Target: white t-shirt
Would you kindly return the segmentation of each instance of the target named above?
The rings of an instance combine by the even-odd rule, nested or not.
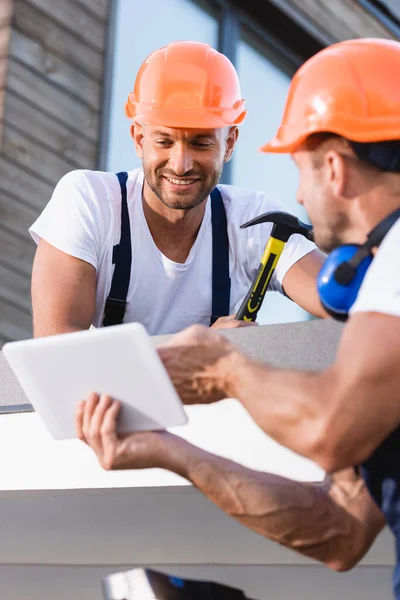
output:
[[[395,316],[400,317],[400,218],[392,227],[382,242],[366,274],[355,302],[350,311],[351,315],[358,312],[376,312],[389,314]]]
[[[127,198],[131,229],[132,255],[131,276],[124,322],[141,322],[151,335],[174,333],[194,323],[209,325],[212,301],[212,235],[210,202],[208,198],[204,217],[196,240],[184,264],[173,262],[161,253],[154,243],[144,215],[142,201],[143,169],[129,171],[127,186]],[[93,325],[97,327],[102,325],[105,302],[110,290],[114,266],[112,262],[113,246],[119,243],[121,228],[121,193],[117,176],[112,173],[83,170],[78,170],[69,173],[62,178],[56,187],[49,203],[29,230],[36,243],[42,238],[61,251],[90,263],[97,270],[96,307]],[[254,193],[240,190],[232,186],[220,185],[228,225],[231,290],[230,314],[235,313],[247,292],[255,274],[271,230],[271,224],[263,224],[241,230],[240,225],[267,211],[286,209],[281,203],[262,192]],[[282,282],[286,273],[293,264],[316,247],[300,235],[293,235],[285,247],[270,285],[270,289],[282,292]]]

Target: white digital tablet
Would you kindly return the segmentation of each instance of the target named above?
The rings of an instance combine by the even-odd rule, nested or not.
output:
[[[144,327],[136,323],[8,343],[3,346],[3,353],[35,411],[40,415],[54,439],[64,439],[76,437],[74,420],[77,403],[91,392],[107,394],[121,402],[121,411],[119,416],[118,431],[123,432],[161,429],[186,424],[187,417],[182,404],[162,363]]]

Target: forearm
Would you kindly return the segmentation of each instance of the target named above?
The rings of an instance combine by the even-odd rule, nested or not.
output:
[[[190,480],[196,488],[226,513],[257,533],[282,545],[323,563],[336,570],[344,570],[352,567],[366,551],[383,525],[383,520],[378,510],[373,505],[361,480],[353,475],[350,484],[340,485],[332,479],[316,484],[296,482],[271,474],[253,471],[227,460],[214,456],[179,440],[179,451],[167,453],[174,463],[165,466]],[[368,519],[368,528],[364,527],[363,519]],[[357,509],[354,515],[353,505]]]
[[[356,314],[345,328],[334,365],[320,372],[305,372],[273,368],[245,357],[237,351],[228,354],[217,364],[218,376],[224,396],[237,398],[266,433],[285,446],[317,462],[326,471],[333,472],[346,467],[363,463],[400,422],[398,404],[396,400],[399,382],[398,359],[400,352],[397,323],[385,315],[369,315],[367,322]],[[378,339],[384,328],[389,329],[386,333],[387,346],[378,353],[374,351],[371,339]]]
[[[317,291],[316,280],[319,272],[327,256],[318,250],[314,250],[307,254],[291,267],[284,277],[283,284],[283,288],[287,296],[298,305],[311,314],[319,318],[327,318],[329,316],[323,308]]]
[[[184,404],[212,403],[228,397],[237,398],[265,433],[287,447],[317,462],[325,471],[334,472],[342,468],[363,463],[400,422],[400,404],[396,401],[400,384],[400,318],[371,313],[352,316],[344,331],[334,364],[327,369],[318,373],[273,368],[245,356],[223,336],[199,326],[194,326],[178,335],[166,345],[157,350]]]
[[[323,432],[327,416],[326,408],[329,402],[329,396],[333,389],[332,373],[328,370],[322,373],[304,372],[273,368],[244,356],[238,352],[219,364],[219,377],[223,382],[225,396],[237,398],[243,405],[263,431],[285,446],[300,454],[316,460],[318,456],[318,445],[324,437]]]
[[[315,445],[321,441],[320,433],[324,430],[328,395],[332,394],[334,379],[329,370],[319,374],[276,369],[245,356],[223,336],[207,331],[200,327],[193,327],[179,335],[168,344],[158,349],[159,354],[184,404],[208,403],[231,397],[238,399],[256,422],[264,431],[279,442],[297,452],[315,460]]]

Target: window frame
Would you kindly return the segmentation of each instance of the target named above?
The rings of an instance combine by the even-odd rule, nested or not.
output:
[[[237,64],[237,52],[239,41],[246,32],[260,41],[260,45],[270,50],[271,54],[275,54],[280,57],[279,61],[287,66],[285,70],[289,75],[293,74],[302,63],[315,53],[322,49],[323,45],[291,19],[271,2],[259,2],[259,0],[246,0],[246,8],[244,9],[240,0],[190,0],[194,4],[207,11],[217,19],[218,27],[218,50],[227,56],[236,68]],[[108,22],[107,27],[103,86],[102,113],[100,120],[99,141],[97,161],[97,169],[106,170],[110,124],[111,88],[113,76],[113,65],[116,30],[117,0],[109,0]],[[228,162],[225,166],[221,179],[221,183],[230,184],[232,180],[232,163]]]

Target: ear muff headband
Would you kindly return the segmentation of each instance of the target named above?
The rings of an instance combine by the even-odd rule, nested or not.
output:
[[[366,272],[372,261],[372,255],[369,253],[360,260],[359,264],[355,267],[351,267],[351,261],[361,254],[362,246],[354,245],[344,245],[336,249],[329,255],[320,272],[317,279],[317,286],[321,302],[327,312],[335,318],[342,321],[347,319],[348,313],[356,298]]]
[[[366,273],[373,259],[372,248],[379,246],[390,229],[400,217],[400,209],[397,209],[382,221],[368,234],[366,242],[362,245],[350,244],[338,247],[328,256],[317,278],[317,287],[321,302],[326,311],[334,318],[341,321],[347,320],[349,312],[356,299]]]

